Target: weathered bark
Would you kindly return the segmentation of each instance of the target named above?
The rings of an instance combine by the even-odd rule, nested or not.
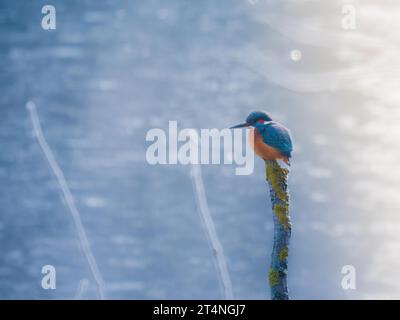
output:
[[[291,233],[291,223],[289,213],[289,196],[288,192],[287,181],[289,170],[280,166],[276,160],[266,161],[266,177],[270,190],[270,194],[273,212],[274,230],[274,240],[271,261],[271,266],[269,272],[269,281],[271,292],[271,300],[288,300],[289,296],[287,280],[288,266],[288,252]]]

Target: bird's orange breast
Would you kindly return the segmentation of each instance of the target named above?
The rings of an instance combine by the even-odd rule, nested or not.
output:
[[[287,157],[283,155],[276,149],[270,146],[265,143],[264,142],[261,136],[256,129],[252,128],[249,133],[249,142],[251,147],[258,156],[265,160],[276,160],[281,159],[287,163],[289,162]]]

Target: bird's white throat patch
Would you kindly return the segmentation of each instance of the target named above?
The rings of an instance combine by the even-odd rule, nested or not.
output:
[[[177,121],[169,121],[168,126],[168,134],[165,130],[158,128],[154,128],[149,130],[146,135],[146,141],[153,143],[147,147],[146,155],[146,159],[149,164],[153,165],[178,164],[184,165],[193,164],[212,165],[227,164],[236,164],[235,175],[250,175],[254,170],[254,154],[247,138],[250,129],[240,130],[220,129],[200,129],[200,135],[197,130],[189,128],[178,130]]]

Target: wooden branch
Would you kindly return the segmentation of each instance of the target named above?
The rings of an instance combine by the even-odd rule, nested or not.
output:
[[[273,213],[274,229],[274,240],[271,261],[271,266],[269,272],[269,282],[271,290],[271,300],[288,300],[289,298],[287,279],[288,267],[288,261],[289,245],[291,233],[291,223],[289,213],[289,196],[288,192],[287,181],[289,170],[280,166],[276,160],[266,161],[266,179],[269,185]]]

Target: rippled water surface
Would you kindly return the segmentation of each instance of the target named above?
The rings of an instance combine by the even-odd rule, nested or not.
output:
[[[36,104],[44,134],[64,174],[73,195],[106,286],[106,297],[114,299],[221,299],[222,295],[216,271],[196,206],[189,167],[180,165],[152,166],[146,162],[146,132],[153,127],[168,128],[168,120],[177,120],[180,128],[224,128],[241,121],[253,109],[266,109],[279,121],[291,128],[296,145],[290,180],[293,230],[289,261],[289,280],[291,297],[297,299],[400,298],[400,237],[399,198],[400,170],[396,168],[400,153],[399,128],[400,23],[397,17],[400,7],[395,1],[351,1],[356,10],[357,24],[355,30],[342,29],[342,1],[191,0],[107,1],[52,1],[57,10],[57,30],[45,32],[40,25],[44,1],[3,0],[0,5],[0,298],[49,299],[96,298],[95,283],[80,248],[77,233],[60,189],[35,138],[26,105],[29,100]],[[209,208],[225,251],[236,299],[269,299],[268,271],[272,246],[272,219],[262,161],[256,160],[255,173],[249,176],[235,176],[232,165],[201,166]],[[43,290],[41,268],[49,263],[57,269],[57,290]],[[357,289],[345,291],[341,286],[343,265],[353,265],[356,269]],[[291,59],[292,50],[301,51],[301,60]]]

